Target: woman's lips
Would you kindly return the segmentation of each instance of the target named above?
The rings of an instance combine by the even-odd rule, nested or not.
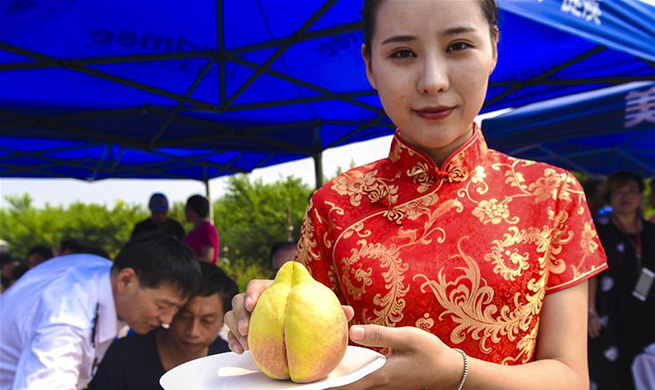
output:
[[[427,120],[440,120],[445,118],[449,116],[453,111],[455,107],[441,107],[437,108],[427,108],[417,109],[413,111],[420,117]]]

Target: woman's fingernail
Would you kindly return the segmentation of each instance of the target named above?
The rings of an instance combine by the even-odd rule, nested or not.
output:
[[[249,295],[247,298],[246,296],[245,303],[245,307],[248,308],[249,308],[252,301],[252,299]]]
[[[244,320],[239,320],[238,323],[238,328],[239,332],[243,334],[242,332],[245,328],[246,325]]]
[[[247,347],[247,338],[245,337],[241,337],[239,340],[240,343],[243,348],[246,349]]]
[[[364,335],[365,331],[363,327],[357,326],[352,326],[350,330],[350,335],[352,340],[355,341],[361,341],[364,337]]]

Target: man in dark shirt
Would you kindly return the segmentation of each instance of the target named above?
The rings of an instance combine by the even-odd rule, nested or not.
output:
[[[131,239],[143,233],[156,230],[165,235],[173,237],[182,240],[185,236],[185,232],[180,223],[168,217],[167,213],[169,208],[167,198],[161,193],[154,193],[151,197],[149,203],[149,208],[151,212],[151,217],[136,224],[131,234]]]
[[[134,335],[128,336],[113,343],[101,363],[96,374],[88,387],[89,390],[161,390],[159,380],[166,371],[191,360],[223,352],[230,352],[226,342],[217,336],[223,324],[224,313],[231,309],[231,300],[238,290],[235,282],[227,276],[220,268],[206,263],[200,263],[203,275],[198,294],[194,296],[180,309],[170,325],[169,329],[160,328],[145,335]]]

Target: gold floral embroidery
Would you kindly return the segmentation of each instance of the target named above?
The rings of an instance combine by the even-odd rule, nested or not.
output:
[[[393,222],[401,224],[402,219],[406,217],[410,220],[415,220],[428,212],[430,207],[438,201],[438,197],[435,192],[430,194],[383,212],[383,216]]]
[[[364,169],[356,179],[362,182],[348,193],[350,177],[333,190],[346,195],[336,203],[349,207],[354,200],[359,205],[367,201],[385,203],[382,207],[361,209],[361,220],[352,222],[353,214],[343,215],[336,211],[329,219],[332,237],[337,237],[332,250],[335,268],[331,274],[340,279],[338,285],[348,297],[362,306],[357,315],[357,322],[396,326],[400,323],[419,327],[440,334],[442,325],[448,326],[446,336],[454,343],[478,343],[480,350],[505,364],[529,362],[534,356],[540,311],[550,274],[566,274],[565,281],[578,272],[575,263],[588,250],[598,251],[592,225],[583,225],[578,214],[583,215],[586,208],[566,202],[583,196],[571,175],[537,163],[500,156],[493,151],[483,160],[471,159],[472,155],[461,153],[446,167],[447,181],[429,177],[432,172],[423,155],[397,141],[392,149],[390,160],[398,163],[398,172],[409,176],[398,190],[404,196],[417,189],[422,194],[415,199],[396,205],[387,202],[389,194],[382,192],[371,195],[374,185],[381,188],[398,182],[377,177],[379,164],[370,165],[369,170],[374,172],[375,182],[367,182]],[[435,255],[452,250],[454,254],[442,272],[410,257],[417,253],[434,250]],[[418,307],[422,311],[408,310],[410,291],[430,295],[429,307]],[[462,244],[468,236],[459,241],[454,233],[475,235],[470,239],[480,240],[470,251]],[[443,184],[471,177],[469,181],[447,187],[447,192],[439,192]],[[589,266],[581,262],[578,271],[589,273]],[[445,212],[463,212],[467,213],[459,217]],[[413,245],[425,247],[416,251],[407,248]],[[504,278],[509,288],[495,281]],[[436,180],[440,185],[430,187],[430,180]],[[395,222],[396,226],[384,222],[383,218]],[[406,157],[414,154],[419,156],[405,161]],[[484,235],[476,233],[484,225]],[[434,306],[438,314],[429,314]]]
[[[530,280],[526,287],[532,292],[524,295],[516,292],[513,302],[515,307],[503,306],[499,309],[496,305],[492,304],[495,293],[493,288],[486,283],[481,277],[480,269],[474,259],[464,253],[461,246],[463,241],[470,238],[466,236],[459,240],[457,246],[458,254],[451,256],[452,259],[460,258],[465,262],[465,266],[456,267],[462,274],[454,280],[448,281],[442,269],[437,276],[437,280],[430,280],[426,275],[418,274],[414,276],[414,280],[423,279],[420,289],[424,294],[429,288],[446,311],[440,313],[439,320],[448,315],[457,326],[451,333],[450,341],[454,344],[459,344],[465,340],[468,332],[474,340],[479,340],[479,345],[482,352],[491,354],[492,348],[488,343],[498,344],[503,336],[513,342],[520,334],[529,330],[536,315],[540,312],[545,292],[545,273],[543,268],[539,269],[540,278]],[[534,344],[522,345],[522,351],[531,356],[528,352],[534,348]]]
[[[519,358],[523,357],[520,361],[520,363],[524,364],[530,361],[534,353],[536,345],[536,341],[538,332],[538,325],[535,325],[530,333],[525,335],[521,338],[517,344],[517,349],[519,349],[519,354],[514,357],[508,357],[502,360],[502,364],[508,365],[509,363],[516,364],[519,360]]]
[[[559,198],[561,200],[571,200],[568,194],[567,173],[557,173],[556,169],[548,168],[544,169],[544,176],[540,178],[534,183],[530,184],[528,188],[532,191],[535,197],[535,202],[540,202],[550,199],[555,200]],[[564,182],[564,187],[560,188]]]
[[[432,206],[437,203],[439,198],[436,193],[433,193],[428,195],[407,203],[398,207],[398,208],[402,210],[409,220],[417,220],[421,216],[427,213]]]
[[[426,331],[429,331],[434,325],[434,320],[431,318],[429,313],[425,313],[423,317],[418,319],[415,324],[416,327],[422,329]]]
[[[465,153],[460,151],[448,164],[446,170],[448,173],[448,180],[451,182],[459,182],[464,181],[468,179],[468,172],[465,167]]]
[[[334,180],[331,189],[343,196],[349,196],[351,205],[356,207],[360,206],[362,198],[365,194],[372,203],[377,202],[386,197],[389,204],[394,204],[397,200],[398,186],[386,184],[387,181],[391,182],[397,178],[388,179],[378,178],[377,171],[373,170],[364,173],[359,170],[352,170],[346,174],[338,176]]]
[[[512,226],[507,229],[511,232],[504,235],[504,240],[492,240],[492,251],[484,256],[484,260],[492,262],[494,266],[493,272],[501,276],[506,280],[513,281],[525,270],[529,269],[529,252],[519,253],[517,248],[511,249],[512,246],[531,243],[537,245],[536,249],[538,253],[545,253],[550,243],[550,230],[546,227],[542,230],[531,228],[519,231],[516,226]],[[509,257],[508,261],[505,260],[504,256]]]
[[[297,251],[297,260],[305,265],[315,260],[318,256],[314,252],[317,246],[317,242],[314,236],[315,232],[315,228],[310,213],[315,212],[312,200],[310,199],[305,217],[303,219],[301,227],[301,238],[299,241]]]
[[[399,225],[401,224],[402,220],[405,216],[403,212],[399,209],[395,208],[394,209],[388,210],[383,211],[383,216],[389,220],[390,222],[394,222]]]
[[[510,213],[507,207],[507,198],[500,203],[494,198],[487,200],[482,200],[473,211],[473,215],[479,218],[482,223],[486,225],[487,223],[498,224],[504,220],[510,223],[508,220]],[[517,218],[514,218],[513,223],[518,222]]]
[[[394,163],[398,162],[401,158],[402,145],[399,141],[394,141],[392,149],[389,155],[389,159]]]
[[[584,229],[581,233],[580,244],[584,255],[579,260],[576,264],[572,264],[571,268],[573,272],[573,279],[576,279],[582,276],[589,271],[584,265],[586,262],[588,256],[594,254],[599,248],[599,242],[597,233],[591,220],[589,220],[584,225]],[[591,270],[594,270],[598,267],[595,267]]]
[[[361,264],[358,264],[356,269],[352,270],[348,270],[353,274],[355,279],[360,283],[360,287],[357,287],[348,281],[346,283],[347,292],[351,296],[356,300],[361,299],[362,294],[366,292],[366,287],[372,285],[372,280],[371,276],[372,272],[372,268],[370,267],[363,269]],[[346,269],[343,270],[346,272]]]
[[[484,180],[487,176],[487,175],[483,166],[479,165],[475,167],[474,172],[474,173],[471,178],[472,182],[477,184],[480,183],[484,182]]]
[[[328,273],[328,278],[330,282],[330,286],[335,292],[339,292],[342,297],[343,295],[340,290],[340,285],[338,282],[337,272],[336,267],[332,261],[329,266]]]
[[[375,184],[377,171],[370,171],[365,174],[359,171],[355,170],[346,175],[341,175],[336,178],[331,188],[340,195],[351,196],[350,203],[354,206],[358,206],[361,204],[362,194],[364,194],[367,188],[369,188]]]
[[[573,239],[574,233],[570,231],[568,223],[569,216],[566,211],[560,211],[557,215],[549,208],[548,212],[551,220],[553,221],[553,227],[551,240],[551,248],[549,260],[550,264],[549,269],[551,273],[558,274],[562,274],[566,268],[566,260],[556,257],[561,254],[564,245],[570,243]]]
[[[343,216],[345,214],[344,210],[333,203],[334,202],[325,201],[324,204],[330,207],[328,214],[328,218],[327,222],[328,228],[323,235],[323,243],[327,249],[332,248],[332,243],[330,239],[330,231],[334,231],[341,230],[336,222],[337,217],[335,215],[339,217]],[[316,212],[316,218],[320,218],[319,212]]]
[[[413,182],[419,185],[417,189],[418,193],[423,193],[427,191],[432,185],[435,181],[435,178],[429,174],[429,167],[427,163],[418,162],[417,165],[408,170],[407,173],[408,176],[413,178]]]
[[[513,197],[524,196],[532,196],[525,184],[525,179],[522,173],[516,170],[519,168],[525,168],[536,163],[533,161],[520,160],[509,157],[507,160],[512,164],[500,163],[492,164],[492,169],[499,171],[503,168],[505,168],[504,174],[505,180],[505,184],[507,184],[511,187],[520,190],[522,194],[513,196]]]
[[[522,188],[523,187],[525,183],[525,179],[522,173],[518,172],[517,172],[513,169],[505,171],[505,175],[506,179],[505,180],[505,184],[509,184],[510,187]]]
[[[363,310],[361,318],[364,323],[370,323],[388,326],[393,326],[404,318],[403,311],[406,304],[404,297],[410,289],[404,282],[404,273],[409,269],[409,264],[399,256],[400,249],[417,244],[422,245],[430,245],[435,239],[434,234],[441,233],[436,238],[437,243],[444,243],[447,235],[443,229],[435,224],[444,214],[453,209],[457,212],[462,212],[463,206],[458,200],[454,199],[443,202],[433,210],[428,205],[432,206],[438,197],[433,194],[411,202],[415,210],[412,215],[428,217],[420,236],[415,229],[407,229],[399,228],[397,238],[407,242],[399,246],[393,245],[387,247],[379,243],[371,242],[364,238],[357,241],[358,247],[352,249],[349,257],[341,260],[342,268],[342,282],[351,291],[357,292],[361,296],[367,289],[366,279],[358,280],[360,286],[354,286],[349,277],[357,263],[364,258],[376,259],[380,261],[380,268],[386,270],[381,273],[385,282],[386,294],[376,294],[373,298],[373,303],[382,309],[373,309],[374,318],[370,318],[368,309]],[[360,221],[348,228],[339,239],[351,237],[354,231],[363,231],[364,223]]]
[[[586,255],[590,254],[595,253],[599,246],[597,240],[598,235],[593,225],[593,223],[590,219],[590,221],[586,222],[581,236],[580,245]]]
[[[376,294],[373,298],[373,303],[382,309],[372,309],[376,318],[372,319],[367,316],[368,310],[366,309],[362,311],[362,318],[365,323],[370,323],[388,326],[392,326],[403,319],[404,316],[402,312],[406,305],[404,297],[409,290],[409,286],[406,286],[404,282],[404,274],[410,266],[399,257],[398,248],[394,245],[387,247],[379,243],[369,243],[365,240],[358,241],[360,248],[354,248],[349,259],[342,262],[344,277],[353,271],[353,265],[360,259],[365,257],[380,260],[380,267],[387,270],[381,273],[385,281],[386,295]],[[368,282],[360,279],[359,296],[365,292],[365,287],[370,284],[370,277]],[[358,290],[348,280],[344,280],[345,285],[350,285],[349,289],[353,289]]]
[[[364,238],[368,237],[372,234],[370,230],[366,229],[365,231],[365,227],[364,223],[361,221],[353,225],[348,229],[346,230],[341,238],[346,239],[353,235],[355,232],[359,238]]]

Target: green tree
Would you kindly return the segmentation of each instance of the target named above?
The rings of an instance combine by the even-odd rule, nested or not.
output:
[[[227,192],[214,203],[215,223],[220,234],[221,250],[221,267],[236,280],[242,291],[251,278],[270,278],[269,256],[272,245],[287,238],[289,224],[293,225],[292,240],[298,240],[301,223],[312,188],[296,177],[281,178],[273,183],[265,184],[260,180],[252,181],[244,175],[230,177]],[[12,255],[23,260],[30,247],[38,244],[47,245],[56,251],[61,241],[66,238],[76,239],[88,246],[101,248],[108,252],[113,259],[123,244],[128,241],[134,224],[148,216],[148,212],[139,206],[126,204],[120,200],[111,208],[98,204],[72,203],[66,207],[46,205],[42,208],[35,208],[31,198],[27,195],[6,198],[8,206],[0,211],[0,238],[9,242]],[[181,222],[187,232],[193,227],[184,220],[184,202],[176,202],[170,209],[169,216]],[[226,252],[222,249],[226,247],[230,249]]]
[[[109,209],[102,205],[77,202],[71,204],[67,207],[46,205],[41,209],[35,208],[28,194],[16,197],[6,197],[8,207],[0,211],[0,236],[9,242],[12,255],[19,259],[24,258],[29,248],[35,245],[45,245],[57,250],[61,241],[66,238],[76,239],[89,247],[105,249],[112,257],[116,255],[123,244],[128,241],[132,228],[136,222],[146,217],[147,213],[138,206],[130,206],[121,201],[116,202],[113,208]]]
[[[231,259],[243,259],[245,265],[256,264],[265,265],[268,269],[268,260],[271,246],[275,243],[287,239],[287,227],[290,223],[293,228],[292,235],[294,240],[299,239],[300,227],[312,189],[298,178],[291,177],[283,178],[273,183],[265,184],[260,180],[251,181],[246,175],[236,175],[230,177],[226,194],[214,203],[215,224],[219,230],[221,247],[228,246],[227,256]]]

